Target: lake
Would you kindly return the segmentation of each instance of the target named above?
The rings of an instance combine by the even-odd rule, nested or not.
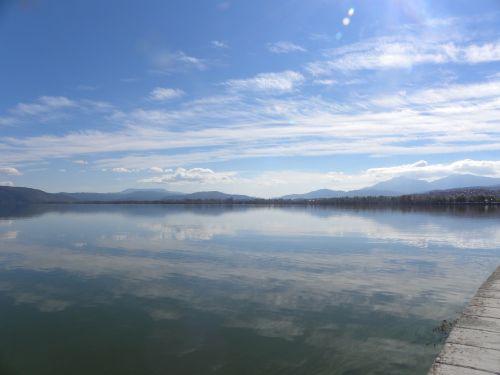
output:
[[[444,319],[455,319],[478,288],[500,262],[500,213],[495,209],[425,210],[338,209],[334,208],[152,205],[50,205],[0,208],[0,374],[352,374],[426,374],[440,348],[440,341],[433,329]]]

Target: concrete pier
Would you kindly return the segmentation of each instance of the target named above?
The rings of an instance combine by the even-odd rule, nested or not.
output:
[[[477,375],[500,374],[500,266],[494,273],[484,282],[468,305],[452,330],[441,351],[428,374],[433,375]]]

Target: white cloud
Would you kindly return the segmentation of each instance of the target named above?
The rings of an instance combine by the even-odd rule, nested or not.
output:
[[[19,176],[23,174],[17,169],[12,167],[0,167],[0,174],[15,176]]]
[[[86,165],[89,163],[85,160],[74,160],[73,162],[76,164],[82,165]]]
[[[68,108],[77,107],[77,103],[65,97],[61,96],[53,97],[55,96],[42,96],[32,103],[21,103],[16,106],[12,111],[14,113],[24,115],[35,115],[48,112],[55,110]]]
[[[385,96],[373,99],[372,103],[383,106],[420,105],[431,105],[435,108],[438,105],[448,105],[452,103],[460,102],[468,100],[480,100],[484,104],[487,99],[491,99],[495,100],[500,97],[500,80],[495,80],[486,82],[469,84],[460,84],[450,85],[443,87],[418,90],[412,93],[404,91],[400,92],[399,95]]]
[[[237,79],[227,81],[223,84],[233,90],[240,91],[252,91],[275,92],[289,92],[299,85],[303,83],[304,79],[304,76],[297,72],[288,70],[283,72],[273,73],[261,73],[249,79]]]
[[[102,101],[83,99],[78,102],[78,108],[83,112],[94,112],[109,113],[113,111],[115,109],[114,106],[109,103]]]
[[[70,132],[62,135],[40,135],[28,137],[4,137],[0,139],[0,149],[4,164],[58,158],[80,158],[91,154],[97,167],[110,169],[125,167],[140,170],[154,166],[175,166],[249,158],[299,156],[346,155],[362,154],[371,156],[394,155],[424,155],[486,151],[500,151],[500,85],[494,81],[464,85],[449,85],[429,89],[413,90],[409,88],[396,97],[397,102],[375,103],[380,99],[378,93],[345,105],[319,97],[293,95],[273,97],[243,96],[233,92],[227,95],[210,97],[184,102],[175,109],[151,111],[140,109],[129,112],[121,112],[111,118],[112,130]]]
[[[493,43],[488,43],[481,45],[472,45],[463,50],[464,58],[467,62],[472,63],[476,63],[496,61],[500,61],[500,41]]]
[[[174,88],[170,88],[156,87],[156,88],[152,90],[149,96],[151,100],[161,101],[168,100],[180,97],[184,95],[185,94],[183,90]]]
[[[111,168],[112,172],[119,173],[130,173],[134,171],[132,170],[127,168],[121,167],[117,167],[115,168]]]
[[[223,49],[228,48],[227,42],[226,44],[225,42],[218,40],[212,40],[211,43],[212,47],[217,48]]]
[[[0,125],[13,125],[30,121],[35,119],[41,122],[47,122],[62,118],[76,111],[83,113],[103,113],[112,111],[115,108],[107,102],[88,100],[84,99],[77,101],[61,96],[41,96],[32,102],[24,103],[20,103],[8,110],[9,116],[0,116]]]
[[[477,160],[465,159],[445,164],[443,163],[431,164],[423,160],[410,164],[401,165],[392,167],[372,168],[367,170],[366,174],[374,176],[378,178],[391,178],[397,176],[407,176],[415,178],[420,178],[429,179],[447,176],[453,174],[470,174],[494,177],[500,177],[500,160]]]
[[[16,185],[11,181],[0,181],[0,186],[7,186],[12,187]]]
[[[153,62],[159,72],[167,73],[171,73],[177,71],[182,71],[188,69],[205,70],[208,65],[206,60],[192,56],[187,54],[182,51],[170,52],[172,51],[163,51],[156,54],[153,59]]]
[[[302,52],[306,52],[305,48],[299,45],[295,44],[291,42],[283,41],[273,43],[269,43],[267,47],[270,52],[279,54],[283,53]]]
[[[339,83],[335,80],[331,79],[316,79],[318,80],[313,80],[313,83],[318,85],[329,86]]]
[[[428,64],[445,64],[449,63],[472,64],[487,62],[500,61],[500,41],[483,44],[458,44],[452,41],[413,37],[401,37],[383,37],[370,39],[366,41],[351,44],[345,47],[333,49],[326,53],[327,59],[306,64],[306,69],[314,76],[327,75],[335,71],[375,70],[392,69],[407,69],[415,65]]]
[[[178,184],[188,183],[205,184],[227,183],[233,181],[236,172],[214,172],[213,170],[204,168],[194,168],[188,169],[182,168],[178,168],[175,170],[165,170],[163,175],[140,180],[140,182],[153,183]]]
[[[163,173],[164,170],[162,168],[158,167],[154,167],[156,166],[152,167],[149,169],[151,172],[158,173]]]

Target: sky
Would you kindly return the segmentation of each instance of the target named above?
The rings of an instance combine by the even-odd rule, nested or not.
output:
[[[0,1],[0,185],[36,187],[48,191],[118,191],[128,188],[161,188],[183,192],[214,190],[268,197],[327,188],[339,190],[355,189],[400,176],[430,180],[461,172],[500,178],[500,2],[496,0],[379,0],[375,1],[319,0],[197,0],[134,1],[122,0],[86,0],[64,1],[38,0]]]

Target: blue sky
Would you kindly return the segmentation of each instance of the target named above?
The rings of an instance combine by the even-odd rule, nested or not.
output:
[[[0,2],[0,184],[35,187],[51,191],[115,191],[127,188],[165,188],[178,191],[217,190],[263,196],[272,196],[321,188],[354,189],[398,176],[433,179],[453,173],[469,173],[500,177],[500,4],[497,0],[463,1],[427,1],[419,0],[341,1],[337,0],[279,1],[67,1],[29,0]]]

